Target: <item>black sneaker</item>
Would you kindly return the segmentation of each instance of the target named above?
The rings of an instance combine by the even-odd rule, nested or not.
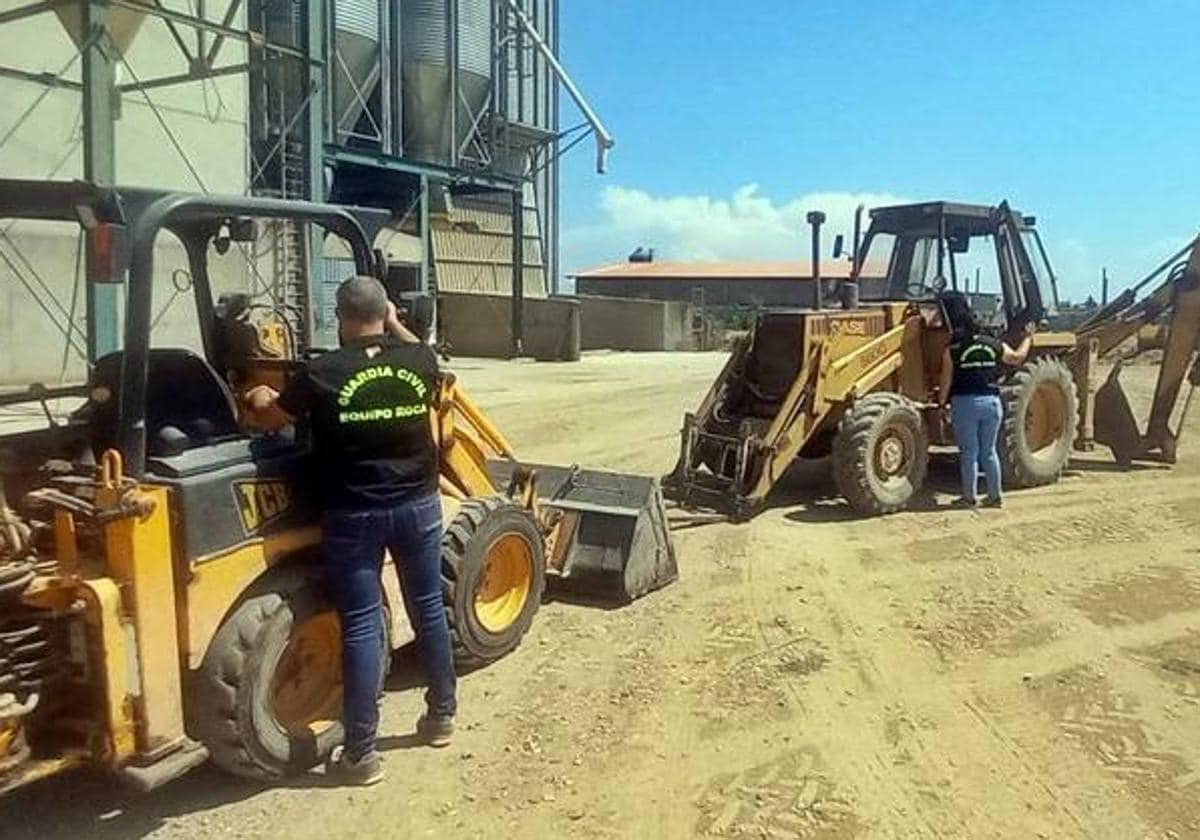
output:
[[[965,509],[975,509],[977,506],[977,501],[974,499],[969,499],[965,497],[958,497],[951,502],[951,507]]]
[[[993,508],[998,509],[1003,507],[1002,497],[987,497],[982,504],[982,507],[987,508]]]
[[[332,780],[344,785],[371,786],[383,780],[384,776],[380,756],[374,749],[355,761],[347,755],[344,748],[339,747],[326,763],[326,775]]]
[[[443,716],[426,713],[421,715],[416,724],[416,730],[419,737],[427,744],[431,746],[441,748],[449,745],[454,731],[454,720],[452,716]]]

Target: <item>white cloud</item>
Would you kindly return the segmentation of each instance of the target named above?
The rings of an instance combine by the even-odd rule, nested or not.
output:
[[[829,192],[807,194],[779,203],[763,193],[755,183],[738,188],[728,199],[705,196],[654,196],[640,189],[612,186],[605,189],[600,200],[605,219],[600,223],[566,229],[563,239],[563,265],[568,272],[623,260],[640,245],[655,248],[657,258],[685,260],[771,260],[806,259],[810,254],[809,230],[805,217],[810,210],[822,210],[828,215],[823,234],[825,251],[837,233],[851,234],[854,209],[860,202],[868,207],[904,202],[901,198],[888,194]]]
[[[850,238],[854,210],[860,203],[869,208],[908,201],[890,193],[815,192],[778,202],[753,183],[737,188],[729,198],[703,195],[657,196],[636,188],[608,186],[601,195],[602,222],[565,229],[562,244],[562,266],[569,273],[625,260],[639,246],[653,247],[659,260],[771,260],[806,259],[810,256],[809,227],[804,216],[815,208],[827,213],[822,249],[828,257],[834,236],[840,232]],[[1057,277],[1062,298],[1080,301],[1092,294],[1099,298],[1101,266],[1108,267],[1111,297],[1145,276],[1149,271],[1187,243],[1193,234],[1180,233],[1122,249],[1116,241],[1094,243],[1078,238],[1056,236],[1052,230],[1042,228],[1041,235]]]

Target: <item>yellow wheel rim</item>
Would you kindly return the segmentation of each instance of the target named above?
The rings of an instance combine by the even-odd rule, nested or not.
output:
[[[1039,384],[1031,396],[1026,410],[1025,427],[1027,447],[1032,454],[1041,454],[1042,450],[1055,446],[1063,435],[1066,413],[1066,400],[1061,388],[1051,383]]]
[[[293,735],[304,736],[320,734],[331,726],[340,718],[342,698],[342,665],[340,621],[334,612],[326,611],[310,619],[295,630],[276,667],[271,690],[272,708],[275,718],[284,729]]]
[[[882,483],[886,484],[896,481],[902,481],[907,477],[915,454],[916,444],[909,430],[903,426],[888,426],[877,439],[874,456],[876,474]]]
[[[523,612],[532,589],[533,579],[533,550],[526,538],[518,534],[506,534],[495,540],[488,548],[474,598],[475,612],[480,624],[490,633],[500,633],[512,626]]]

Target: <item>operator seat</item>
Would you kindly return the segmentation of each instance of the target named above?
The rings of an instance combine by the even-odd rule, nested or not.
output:
[[[147,363],[146,410],[147,452],[152,455],[169,455],[239,434],[234,401],[228,388],[208,362],[191,351],[180,348],[156,348],[149,351]],[[89,402],[80,410],[88,415],[93,431],[93,446],[97,454],[115,445],[120,406],[122,351],[115,351],[96,361],[91,377]]]

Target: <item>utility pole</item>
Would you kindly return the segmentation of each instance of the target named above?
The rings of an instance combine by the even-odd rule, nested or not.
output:
[[[1108,296],[1109,282],[1106,267],[1102,267],[1101,307],[1106,306],[1108,302]]]
[[[90,0],[80,0],[83,22],[82,93],[83,165],[84,181],[101,186],[113,186],[115,179],[115,122],[114,103],[116,95],[115,76],[116,50],[108,31],[108,5]],[[113,264],[99,253],[93,237],[87,236],[86,256],[87,351],[89,364],[120,347],[119,308],[122,276],[112,276]]]

